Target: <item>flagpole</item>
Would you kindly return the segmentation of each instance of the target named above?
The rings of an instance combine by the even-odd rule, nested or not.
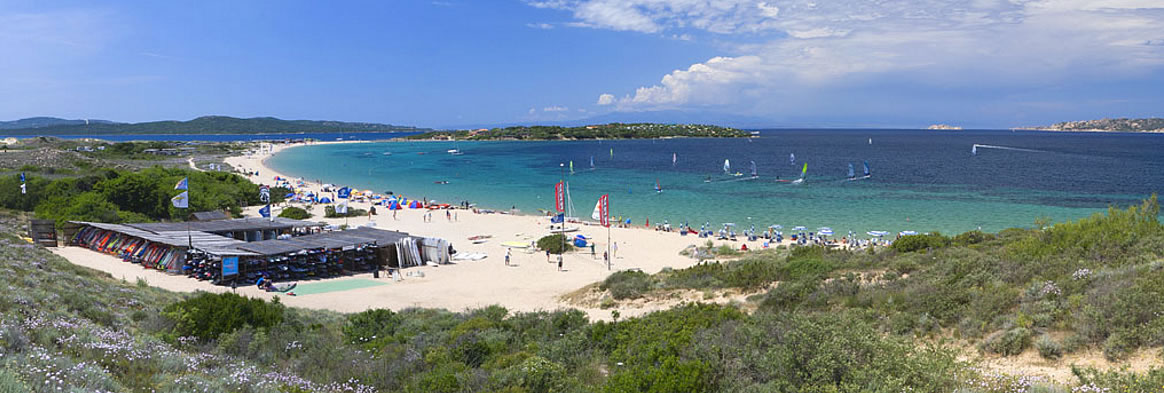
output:
[[[559,260],[563,259],[565,248],[565,239],[566,235],[565,226],[566,219],[565,218],[565,212],[562,213],[561,232],[561,246],[559,256]],[[560,162],[561,176],[561,180],[563,189],[563,193],[566,191],[564,189],[565,185],[564,181],[565,175],[565,164]],[[566,198],[563,194],[562,198]],[[565,210],[565,206],[563,206],[563,210]]]

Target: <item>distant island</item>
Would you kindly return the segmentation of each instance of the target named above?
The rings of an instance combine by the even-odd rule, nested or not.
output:
[[[546,126],[521,126],[487,129],[446,131],[434,131],[410,136],[406,138],[421,140],[428,139],[447,140],[451,139],[464,140],[573,140],[596,139],[640,139],[678,137],[696,137],[729,138],[750,137],[750,132],[733,128],[710,125],[687,124],[625,123],[611,123],[609,124],[580,126],[576,127]]]
[[[61,135],[172,134],[263,134],[286,133],[352,133],[375,132],[421,132],[430,130],[425,128],[374,123],[359,123],[332,121],[284,120],[271,117],[239,118],[224,116],[205,116],[187,121],[160,121],[137,123],[118,123],[107,121],[69,120],[45,117],[25,119],[0,123],[0,135],[36,135],[40,136]]]
[[[954,126],[943,124],[935,124],[928,127],[926,128],[929,130],[962,130],[963,128],[958,126]]]
[[[1149,132],[1164,133],[1164,118],[1152,118],[1132,119],[1124,118],[1094,120],[1074,121],[1057,123],[1050,126],[1035,127],[1026,129],[1053,131],[1130,132]]]

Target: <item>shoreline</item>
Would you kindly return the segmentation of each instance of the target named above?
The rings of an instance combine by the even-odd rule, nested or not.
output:
[[[528,312],[576,309],[583,311],[593,320],[612,320],[611,312],[617,310],[624,318],[669,308],[688,299],[637,304],[623,304],[607,309],[578,305],[564,298],[605,279],[610,273],[623,270],[639,270],[652,274],[667,268],[682,269],[699,262],[679,253],[695,244],[702,248],[709,239],[640,227],[610,228],[613,269],[607,270],[602,255],[608,246],[606,228],[576,223],[578,230],[569,234],[584,234],[596,245],[593,254],[579,250],[564,255],[564,271],[557,271],[556,257],[547,263],[546,255],[531,250],[502,246],[504,242],[532,242],[549,233],[550,216],[518,214],[474,214],[472,210],[448,210],[448,217],[439,217],[441,210],[435,210],[430,222],[425,222],[423,209],[397,210],[395,216],[382,206],[373,217],[323,218],[323,205],[293,204],[312,213],[310,220],[335,225],[347,224],[353,227],[373,223],[375,228],[407,232],[415,236],[436,237],[449,240],[458,252],[487,254],[488,258],[478,261],[458,261],[450,265],[414,267],[402,270],[403,281],[395,281],[386,274],[377,279],[366,273],[324,280],[328,282],[347,280],[373,280],[382,285],[334,292],[296,296],[262,292],[253,286],[239,287],[237,293],[268,299],[276,298],[290,306],[345,312],[358,312],[374,308],[401,309],[415,307],[447,309],[453,311],[499,305],[513,312]],[[100,270],[130,281],[142,279],[155,286],[181,292],[207,291],[222,292],[231,290],[179,275],[175,276],[123,262],[113,257],[78,247],[63,247],[55,251],[76,264]],[[273,145],[264,143],[259,150],[227,158],[223,161],[238,170],[260,173],[247,178],[259,184],[273,184],[274,175],[303,182],[301,189],[319,192],[321,184],[277,171],[266,165],[265,160],[277,153],[309,144]],[[712,241],[715,246],[729,245],[737,249],[744,243],[752,250],[761,250],[763,238],[757,241]],[[258,217],[258,206],[244,208],[244,216]],[[354,143],[373,143],[369,141],[322,141],[311,144]],[[368,202],[350,202],[352,208],[368,209],[372,204]],[[703,302],[732,302],[735,298],[717,297]],[[512,267],[504,264],[507,247],[512,253]],[[491,236],[484,242],[469,241],[469,236]],[[276,216],[281,207],[272,206]]]

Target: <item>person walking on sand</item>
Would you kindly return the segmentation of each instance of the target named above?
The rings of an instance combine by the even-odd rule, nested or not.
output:
[[[551,253],[550,250],[546,249],[545,251],[547,259],[547,262],[551,262],[550,255],[551,257]]]
[[[607,251],[604,251],[604,262],[609,264],[610,260],[609,255]]]
[[[558,255],[557,265],[557,269],[559,272],[563,271],[563,259],[561,254]]]
[[[446,218],[448,222],[450,222],[452,221],[451,212],[452,211],[446,210]]]
[[[618,243],[616,242],[615,241],[612,245],[612,258],[617,258],[618,247]]]
[[[507,247],[504,261],[506,266],[510,266],[511,250],[512,249],[508,248]]]
[[[592,255],[592,259],[596,259],[595,246],[595,245],[592,241],[589,246],[590,246],[590,250]]]

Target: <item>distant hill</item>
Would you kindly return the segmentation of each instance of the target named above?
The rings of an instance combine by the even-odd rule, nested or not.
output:
[[[720,138],[749,137],[750,133],[742,130],[726,127],[695,124],[612,123],[608,124],[573,127],[547,126],[521,126],[487,129],[451,131],[435,131],[409,136],[408,139],[446,139],[481,140],[571,140],[594,139],[629,139],[679,137],[701,137]]]
[[[56,124],[0,129],[0,134],[17,135],[103,135],[126,134],[254,134],[277,133],[400,132],[428,131],[421,128],[374,123],[358,123],[331,121],[285,120],[269,117],[247,118],[247,119],[222,116],[205,116],[187,121],[161,121],[137,123],[113,123],[109,122],[84,124],[83,119],[80,123]]]
[[[114,124],[114,122],[103,120],[97,120],[93,119],[85,120],[74,120],[51,117],[34,117],[11,121],[0,121],[0,130],[23,129],[40,128],[54,126],[79,125],[83,125],[87,123],[94,124]]]
[[[1053,125],[1044,127],[1038,127],[1035,129],[1058,131],[1099,131],[1122,132],[1164,132],[1164,118],[1154,118],[1132,119],[1123,118],[1109,119],[1104,119],[1096,120],[1074,121],[1057,123]]]

